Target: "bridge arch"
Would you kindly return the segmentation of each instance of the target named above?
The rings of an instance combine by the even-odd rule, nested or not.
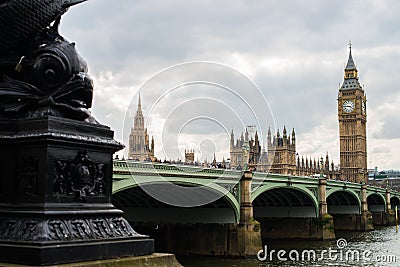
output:
[[[257,218],[280,217],[318,217],[318,202],[314,194],[309,190],[305,188],[288,186],[272,186],[264,185],[260,187],[253,193],[252,198],[254,217]]]
[[[397,196],[392,196],[390,199],[391,207],[393,211],[397,205],[398,209],[400,208],[400,198]]]
[[[386,209],[386,202],[385,197],[378,193],[370,193],[367,197],[368,210],[372,212],[384,212]]]
[[[326,197],[328,212],[328,214],[361,214],[361,202],[359,197],[354,191],[350,190],[345,190],[337,188],[338,189],[332,189],[328,191]]]
[[[175,182],[172,184],[187,187],[197,187],[202,189],[196,191],[199,197],[211,197],[216,200],[210,203],[201,206],[193,207],[182,207],[174,206],[156,199],[149,195],[143,188],[150,187],[157,187],[161,194],[169,194],[171,199],[182,202],[189,197],[196,197],[194,196],[181,196],[178,194],[170,194],[171,182],[166,183],[158,182],[141,183],[139,186],[133,182],[121,184],[113,187],[113,204],[118,208],[124,210],[125,216],[128,220],[135,221],[139,220],[142,222],[155,222],[210,223],[235,223],[239,221],[240,211],[240,207],[238,202],[234,195],[221,186],[214,183],[204,186],[200,183],[186,182]]]

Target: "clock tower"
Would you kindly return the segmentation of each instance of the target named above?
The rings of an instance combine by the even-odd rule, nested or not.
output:
[[[350,48],[348,61],[344,71],[344,80],[342,85],[339,90],[338,97],[338,116],[339,124],[340,146],[340,161],[341,179],[353,182],[367,182],[367,157],[366,134],[366,96],[364,90],[359,82],[358,71],[352,57],[351,45],[350,43]]]

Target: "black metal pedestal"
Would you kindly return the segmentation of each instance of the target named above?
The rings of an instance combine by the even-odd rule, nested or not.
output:
[[[113,132],[106,126],[53,117],[46,117],[38,119],[24,119],[16,120],[0,119],[0,262],[36,265],[46,265],[149,254],[154,253],[154,242],[146,236],[137,234],[122,216],[122,212],[111,205],[112,179],[112,154],[123,146],[113,139]]]

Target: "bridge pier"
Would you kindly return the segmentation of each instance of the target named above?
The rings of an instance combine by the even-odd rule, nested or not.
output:
[[[373,212],[372,215],[373,224],[377,226],[386,226],[395,225],[395,215],[393,210],[387,210],[389,211],[381,212]]]
[[[318,220],[316,226],[320,228],[318,232],[321,234],[320,239],[324,240],[329,239],[333,239],[335,238],[333,217],[330,215],[328,213],[326,197],[326,188],[327,182],[326,178],[322,177],[320,179],[319,177],[318,190],[319,213],[319,215]]]
[[[367,196],[367,183],[366,185],[365,183],[361,185],[361,214],[359,222],[359,225],[356,225],[357,229],[355,230],[363,231],[367,231],[374,230],[374,226],[372,214],[368,209]]]
[[[391,203],[390,200],[391,196],[390,191],[389,189],[386,189],[385,198],[386,203],[385,207],[385,211],[377,212],[372,212],[372,214],[373,224],[379,226],[386,226],[395,225],[395,214],[391,207]]]
[[[248,257],[254,257],[259,249],[261,249],[261,237],[259,223],[240,224],[228,223],[163,223],[159,224],[153,223],[132,223],[137,230],[149,235],[156,240],[155,245],[156,251],[168,252],[176,254],[185,254],[216,256],[227,256],[243,258]]]
[[[263,240],[274,239],[298,239],[321,240],[329,240],[335,238],[332,220],[332,216],[326,216],[321,218],[320,217],[314,218],[310,217],[298,218],[289,217],[281,218],[263,218],[261,222],[262,228],[262,236]]]
[[[390,199],[391,199],[390,190],[388,189],[386,189],[385,200],[386,198],[386,211],[388,211],[392,209]]]
[[[253,218],[253,210],[251,190],[252,172],[248,171],[245,171],[240,180],[240,219],[238,224],[232,224],[230,227],[228,243],[228,254],[235,257],[244,257],[255,256],[258,251],[262,249],[261,228],[260,223]]]
[[[364,212],[366,213],[358,214],[336,214],[333,216],[334,220],[334,229],[337,230],[341,230],[358,231],[362,232],[371,230],[375,230],[374,229],[372,218],[373,214],[369,212]]]
[[[228,246],[228,255],[234,257],[238,257],[242,258],[253,257],[257,254],[258,251],[262,249],[261,228],[260,223],[254,220],[252,220],[245,223],[231,224],[229,229]]]

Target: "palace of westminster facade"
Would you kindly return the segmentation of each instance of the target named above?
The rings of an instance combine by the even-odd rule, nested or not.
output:
[[[296,151],[296,137],[294,128],[289,135],[285,126],[281,136],[279,129],[274,136],[268,128],[266,147],[262,148],[256,131],[253,139],[246,130],[236,141],[232,130],[230,141],[230,168],[243,168],[246,164],[251,169],[258,171],[267,171],[271,173],[304,176],[309,176],[322,173],[328,178],[356,182],[367,182],[366,110],[366,96],[364,90],[359,82],[358,71],[354,62],[350,45],[349,57],[344,72],[344,81],[338,92],[338,112],[340,147],[340,168],[335,168],[334,162],[329,162],[328,153],[324,159],[315,159],[299,157]],[[147,130],[144,126],[144,119],[141,107],[141,101],[139,96],[138,108],[134,120],[134,126],[129,137],[129,150],[128,155],[129,159],[144,161],[156,161],[154,154],[154,138],[150,144]],[[194,163],[194,150],[185,150],[185,163]],[[213,165],[217,164],[214,158]]]

